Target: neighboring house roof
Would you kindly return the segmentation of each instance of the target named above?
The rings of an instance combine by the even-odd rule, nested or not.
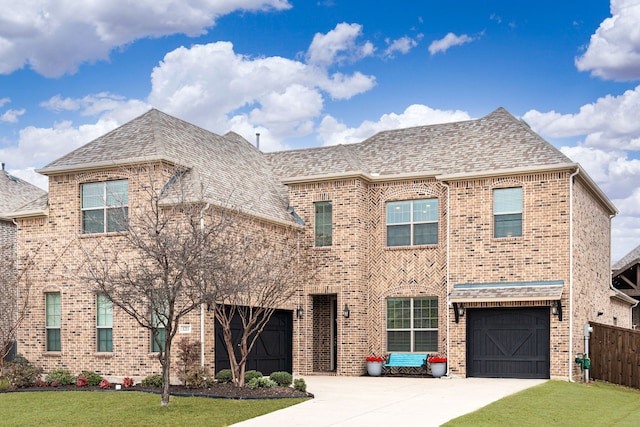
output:
[[[0,218],[10,219],[26,212],[37,211],[43,211],[46,207],[46,202],[47,192],[25,181],[11,175],[3,169],[0,172]]]
[[[202,191],[202,194],[190,194],[191,198],[239,209],[266,218],[295,224],[294,219],[287,210],[286,188],[276,179],[264,155],[251,144],[237,134],[230,133],[223,137],[154,109],[52,162],[37,172],[48,175],[158,161],[163,161],[188,168],[183,178],[188,180],[193,193]]]
[[[621,273],[621,272],[630,268],[637,264],[640,264],[640,245],[628,253],[622,258],[612,265],[612,270],[615,275]]]
[[[380,132],[361,143],[282,152],[267,154],[279,176],[287,181],[323,178],[328,176],[360,173],[381,179],[405,175],[437,176],[462,174],[468,175],[518,169],[532,169],[567,168],[576,166],[571,160],[504,109],[499,108],[490,114],[480,119],[386,131]]]

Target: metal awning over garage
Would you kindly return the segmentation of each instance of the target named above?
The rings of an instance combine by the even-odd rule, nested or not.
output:
[[[564,281],[559,280],[555,281],[510,282],[471,284],[455,284],[449,295],[450,302],[457,303],[488,302],[540,301],[543,300],[558,300],[561,298],[564,285]]]

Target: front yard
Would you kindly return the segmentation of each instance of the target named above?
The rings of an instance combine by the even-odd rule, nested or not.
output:
[[[79,392],[46,391],[42,392],[22,392],[0,393],[0,424],[15,426],[31,426],[35,425],[58,426],[173,426],[181,425],[198,426],[225,426],[293,405],[308,400],[295,398],[258,400],[245,400],[217,399],[197,397],[180,397],[172,396],[168,407],[159,407],[159,395],[141,392],[113,392],[85,391]]]
[[[592,383],[588,385],[558,381],[549,381],[543,384],[523,391],[502,399],[479,410],[451,421],[443,425],[448,427],[469,426],[624,426],[640,426],[640,390],[599,382]]]

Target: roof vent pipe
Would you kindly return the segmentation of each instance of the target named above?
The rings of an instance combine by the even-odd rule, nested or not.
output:
[[[256,133],[256,147],[259,151],[260,147],[260,133]]]
[[[5,169],[5,163],[3,163],[5,162],[1,163],[2,167],[2,171],[6,170]]]

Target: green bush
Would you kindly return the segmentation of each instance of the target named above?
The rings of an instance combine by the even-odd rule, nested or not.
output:
[[[279,384],[269,378],[259,377],[254,377],[247,383],[247,387],[252,389],[261,388],[270,388],[274,387],[278,385]]]
[[[19,388],[31,387],[40,377],[43,371],[42,368],[33,366],[28,360],[21,355],[18,354],[13,361],[7,364],[5,377],[8,380],[12,387]]]
[[[279,372],[273,372],[270,376],[269,378],[274,381],[280,386],[286,387],[292,384],[293,377],[290,373],[282,371],[277,371]]]
[[[229,369],[222,369],[217,373],[215,377],[218,382],[223,383],[231,382],[233,379],[232,371]]]
[[[83,377],[87,379],[87,384],[90,386],[97,386],[101,383],[102,377],[98,374],[94,372],[90,371],[83,371],[77,376],[79,377]]]
[[[255,370],[248,370],[250,371],[246,371],[245,374],[244,378],[245,382],[246,383],[250,382],[253,378],[262,378],[263,376],[264,375],[260,372]]]
[[[3,377],[4,378],[0,378],[0,391],[3,391],[11,389],[11,384],[8,379]]]
[[[195,367],[190,369],[187,373],[185,380],[185,386],[189,388],[207,388],[211,386],[213,381],[212,380],[207,369],[203,367]]]
[[[65,386],[76,382],[76,378],[73,376],[69,370],[61,368],[54,370],[47,374],[44,381],[48,384],[56,383],[61,386]]]
[[[302,392],[306,392],[306,388],[307,388],[305,380],[302,378],[297,378],[299,379],[295,379],[293,383],[294,389]]]
[[[162,377],[161,375],[151,375],[146,377],[142,380],[141,385],[145,387],[152,387],[161,388],[163,384]]]

